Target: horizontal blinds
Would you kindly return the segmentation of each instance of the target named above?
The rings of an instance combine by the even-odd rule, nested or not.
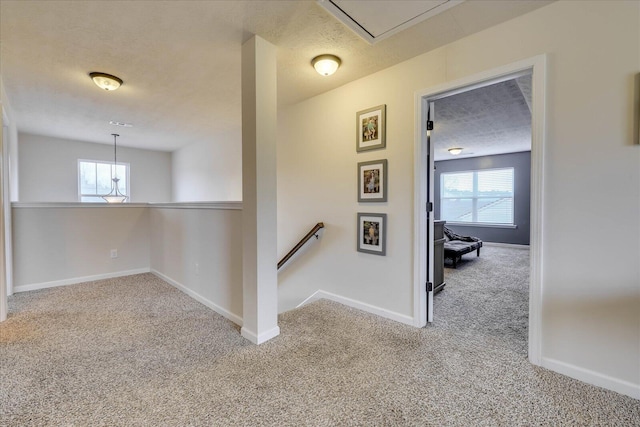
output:
[[[79,185],[81,201],[100,201],[99,196],[110,193],[113,183],[112,179],[116,176],[119,180],[118,185],[119,191],[123,194],[127,195],[128,184],[127,180],[128,174],[127,165],[121,164],[116,165],[109,163],[94,161],[87,161],[81,160],[79,163]]]
[[[503,169],[493,169],[447,173],[441,174],[441,219],[451,222],[482,223],[493,224],[514,224],[514,168],[505,168]]]

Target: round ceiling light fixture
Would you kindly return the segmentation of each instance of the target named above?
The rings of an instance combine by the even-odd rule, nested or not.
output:
[[[109,91],[117,90],[123,83],[121,79],[115,76],[109,74],[98,72],[90,72],[89,75],[95,84],[102,89]]]
[[[453,148],[449,148],[448,150],[451,155],[460,155],[463,150],[463,148],[455,147]]]
[[[341,62],[340,58],[334,55],[328,54],[324,54],[315,57],[311,62],[316,71],[320,74],[324,76],[328,76],[334,74],[340,66]]]

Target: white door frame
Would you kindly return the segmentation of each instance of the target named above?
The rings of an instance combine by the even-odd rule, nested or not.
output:
[[[0,188],[0,322],[6,320],[8,311],[7,288],[6,281],[5,230],[5,198],[4,191],[7,175],[5,169],[5,159],[4,155],[6,151],[3,146],[9,142],[3,140],[4,130],[3,126],[5,113],[0,100]]]
[[[426,266],[427,248],[426,229],[427,175],[428,169],[426,147],[426,114],[428,102],[512,78],[519,73],[532,72],[531,173],[530,281],[529,292],[529,323],[528,354],[530,363],[541,365],[541,311],[543,252],[543,169],[545,138],[546,55],[539,55],[417,92],[415,96],[414,177],[414,325],[420,327],[426,325],[426,297],[425,286],[427,275]]]

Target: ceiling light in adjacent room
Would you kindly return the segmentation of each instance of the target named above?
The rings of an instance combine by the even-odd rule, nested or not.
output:
[[[341,62],[340,58],[334,55],[328,54],[323,54],[325,55],[320,55],[314,58],[311,62],[316,71],[320,74],[324,76],[328,76],[334,74],[340,66]]]
[[[460,155],[463,150],[463,148],[454,147],[456,148],[452,148],[448,149],[449,153],[452,155]]]
[[[89,75],[96,85],[102,89],[109,91],[117,90],[123,83],[121,79],[115,76],[109,74],[98,72],[91,72]]]

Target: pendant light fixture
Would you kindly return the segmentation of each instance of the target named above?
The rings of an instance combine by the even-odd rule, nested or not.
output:
[[[114,165],[112,169],[113,174],[111,191],[108,195],[103,195],[102,198],[108,203],[124,203],[128,197],[119,192],[118,184],[120,180],[117,176],[117,140],[118,134],[112,134],[114,138]]]

